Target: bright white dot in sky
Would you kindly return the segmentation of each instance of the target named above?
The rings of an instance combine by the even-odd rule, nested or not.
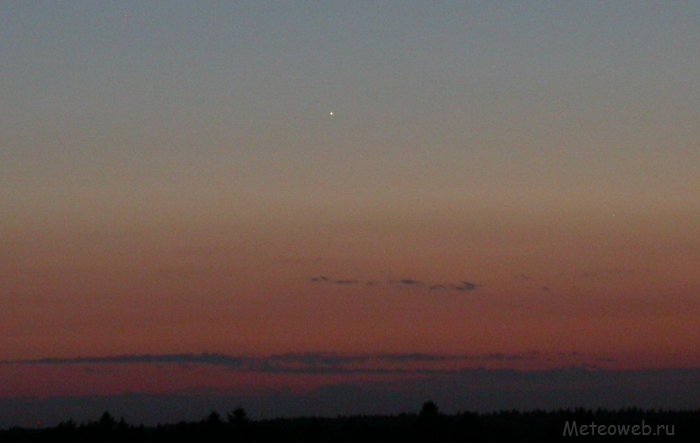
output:
[[[329,111],[329,116],[333,116],[334,114],[335,113],[331,111],[330,113]]]

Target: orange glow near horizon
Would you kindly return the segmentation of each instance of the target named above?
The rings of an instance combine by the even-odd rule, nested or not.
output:
[[[410,3],[397,10],[381,2],[324,2],[323,6],[250,2],[164,4],[126,1],[109,4],[4,2],[0,9],[0,305],[0,395],[56,395],[240,387],[313,386],[359,374],[252,374],[201,365],[193,368],[117,365],[106,367],[13,365],[14,360],[207,353],[264,356],[292,353],[476,355],[542,353],[547,361],[468,361],[461,366],[528,369],[597,365],[611,370],[700,367],[700,144],[700,66],[697,6],[663,3],[648,9],[633,2],[532,4],[501,2]]]

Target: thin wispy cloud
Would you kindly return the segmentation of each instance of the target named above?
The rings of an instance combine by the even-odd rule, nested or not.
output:
[[[340,285],[354,285],[359,283],[358,280],[350,279],[338,279],[340,280],[335,280],[333,283]]]
[[[343,279],[331,278],[321,275],[322,276],[312,277],[308,280],[313,283],[327,283],[339,285],[351,285],[360,284],[359,280],[353,279]]]
[[[396,283],[403,285],[410,286],[424,286],[424,283],[420,281],[408,278],[398,280]]]
[[[454,286],[454,289],[458,291],[473,291],[477,289],[478,287],[479,286],[474,283],[466,281],[464,281],[459,284]]]
[[[446,282],[428,282],[412,278],[391,279],[383,282],[373,280],[363,281],[357,279],[339,278],[332,278],[324,275],[320,275],[309,278],[309,282],[319,284],[350,285],[356,285],[363,284],[367,286],[390,285],[395,287],[414,288],[416,289],[421,288],[431,291],[446,291],[469,292],[477,290],[481,285],[468,281],[463,281],[454,283]]]
[[[595,268],[583,270],[567,272],[561,272],[557,274],[557,277],[562,277],[585,280],[607,279],[623,277],[626,276],[639,273],[645,271],[642,269],[638,269],[619,267],[612,267],[610,268]]]
[[[567,353],[550,354],[534,351],[522,353],[446,354],[418,353],[363,353],[349,354],[329,352],[289,353],[262,356],[230,355],[213,353],[191,354],[142,354],[93,357],[53,358],[2,361],[0,364],[20,364],[57,366],[68,365],[110,365],[151,364],[204,365],[222,367],[234,371],[268,373],[307,374],[428,374],[453,373],[479,364],[513,362],[544,362],[563,357],[572,357],[580,361],[611,363],[609,357],[591,357],[579,354]]]

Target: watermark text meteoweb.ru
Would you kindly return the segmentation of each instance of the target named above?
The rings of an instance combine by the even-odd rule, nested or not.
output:
[[[651,425],[642,420],[641,423],[633,424],[600,424],[593,421],[579,424],[575,421],[566,421],[564,425],[563,434],[564,437],[595,436],[675,436],[675,424],[657,424]]]

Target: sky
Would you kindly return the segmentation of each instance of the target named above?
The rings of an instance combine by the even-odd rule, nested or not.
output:
[[[700,106],[700,4],[689,2],[335,2],[184,2],[76,2],[3,2],[0,6],[0,362],[0,399],[174,393],[224,388],[313,390],[330,385],[433,376],[468,369],[548,371],[564,367],[600,368],[608,372],[700,368],[700,272]],[[320,363],[309,356],[338,358]],[[167,383],[159,370],[172,371]]]

